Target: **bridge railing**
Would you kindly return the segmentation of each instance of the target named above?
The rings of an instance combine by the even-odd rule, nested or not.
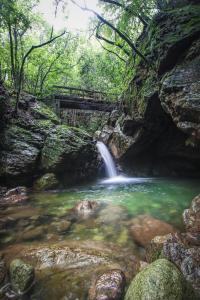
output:
[[[109,93],[102,92],[94,90],[84,89],[74,87],[64,86],[55,85],[54,84],[53,89],[54,94],[59,94],[72,96],[79,97],[83,99],[95,101],[102,101],[117,102],[118,100],[118,96],[117,94]]]

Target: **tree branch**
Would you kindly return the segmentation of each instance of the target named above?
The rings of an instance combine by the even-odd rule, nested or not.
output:
[[[71,2],[83,10],[86,11],[93,13],[99,20],[102,23],[106,24],[108,26],[118,34],[121,38],[127,42],[127,43],[135,53],[143,59],[148,66],[149,64],[149,63],[142,53],[138,50],[131,40],[117,28],[108,21],[105,19],[95,11],[86,7],[84,7],[78,4],[75,0],[71,0]]]
[[[125,63],[127,63],[127,61],[116,53],[116,52],[113,51],[108,49],[102,45],[102,44],[97,38],[97,40],[103,49],[109,52],[110,53],[114,54],[116,56]]]
[[[128,6],[122,5],[124,4],[117,2],[119,1],[109,0],[99,0],[102,2],[112,4],[124,9],[126,11],[131,14],[133,14],[142,22],[145,27],[148,25],[148,22],[139,14],[134,13],[130,7]]]
[[[33,45],[27,52],[24,56],[21,64],[19,76],[18,88],[17,92],[16,101],[16,105],[15,110],[17,113],[18,108],[18,104],[20,96],[21,90],[21,88],[23,76],[24,67],[26,60],[33,50],[40,48],[49,44],[53,42],[57,39],[64,35],[66,33],[65,30],[62,34],[58,35],[43,43],[37,45]]]
[[[108,43],[121,49],[126,55],[130,56],[130,52],[125,49],[124,50],[124,45],[117,43],[108,39],[104,37],[99,34],[99,31],[100,23],[98,27],[97,26],[96,34],[96,38],[104,41]]]

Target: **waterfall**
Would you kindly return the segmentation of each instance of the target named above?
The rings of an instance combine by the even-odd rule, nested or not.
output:
[[[115,164],[111,155],[106,145],[102,142],[98,141],[97,144],[97,148],[105,164],[106,169],[108,177],[111,178],[116,177],[117,175],[117,171],[115,165]]]

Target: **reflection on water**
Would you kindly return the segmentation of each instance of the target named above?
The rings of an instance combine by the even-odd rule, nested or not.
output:
[[[31,195],[31,200],[27,204],[5,208],[1,210],[0,234],[2,247],[11,244],[21,242],[30,242],[34,240],[54,242],[52,241],[71,239],[78,240],[91,239],[95,241],[110,241],[124,246],[135,247],[129,236],[126,224],[129,219],[140,214],[148,214],[170,223],[178,228],[182,227],[182,211],[189,206],[193,197],[200,193],[199,181],[191,180],[182,180],[142,178],[128,178],[119,176],[116,178],[108,180],[89,186],[83,186],[63,191],[59,191],[40,193]],[[97,214],[90,218],[85,220],[78,220],[74,221],[69,218],[69,211],[79,200],[93,200],[99,202],[102,207]]]

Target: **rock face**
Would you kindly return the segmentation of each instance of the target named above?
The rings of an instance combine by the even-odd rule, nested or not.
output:
[[[25,94],[19,104],[20,109],[17,118],[12,117],[12,113],[14,108],[12,98],[8,96],[7,110],[4,109],[3,125],[0,131],[0,182],[5,185],[28,184],[32,184],[34,178],[41,177],[41,175],[48,173],[54,173],[60,182],[64,184],[74,183],[78,180],[82,180],[95,175],[98,168],[98,155],[94,144],[91,137],[84,131],[69,127],[64,125],[60,125],[60,121],[51,109],[41,102],[36,100],[29,95]]]
[[[165,259],[159,259],[153,263],[148,266],[139,273],[136,276],[129,287],[124,300],[144,300],[148,299],[155,300],[183,300],[183,280],[182,275],[178,269],[170,262]]]
[[[122,299],[123,292],[125,287],[126,281],[124,273],[120,270],[111,270],[107,272],[106,272],[96,279],[89,291],[89,299],[87,300],[103,300],[101,299],[108,300],[118,300]]]
[[[153,238],[158,235],[164,235],[175,232],[175,229],[171,225],[147,215],[141,215],[131,220],[130,225],[131,223],[130,230],[131,235],[136,242],[142,246],[144,246],[148,245]]]
[[[18,259],[16,259],[11,262],[9,271],[11,284],[13,289],[17,292],[19,291],[22,292],[26,291],[30,287],[34,280],[34,269],[31,265],[27,264],[25,264],[22,260]]]
[[[137,175],[166,175],[199,176],[200,172],[200,77],[200,1],[175,1],[160,1],[167,5],[166,10],[157,14],[148,29],[141,37],[138,42],[140,50],[153,68],[148,68],[143,61],[138,58],[134,68],[133,78],[127,90],[122,97],[122,101],[125,105],[125,112],[113,125],[109,122],[109,126],[103,128],[101,138],[105,140],[113,154],[121,164]]]
[[[29,245],[25,244],[20,244],[8,247],[4,252],[7,265],[16,257],[23,260],[27,264],[32,265],[35,269],[37,283],[34,288],[33,295],[33,299],[48,300],[63,299],[65,298],[70,300],[79,299],[88,299],[88,291],[91,286],[94,276],[100,284],[95,293],[104,292],[106,296],[109,291],[113,295],[119,295],[123,290],[125,276],[128,283],[135,274],[138,262],[130,250],[119,247],[111,243],[104,243],[91,241],[72,241],[58,242],[54,244],[33,244]],[[109,283],[105,283],[106,277],[112,280],[113,286],[109,288]],[[114,298],[103,298],[106,299],[116,299]]]

